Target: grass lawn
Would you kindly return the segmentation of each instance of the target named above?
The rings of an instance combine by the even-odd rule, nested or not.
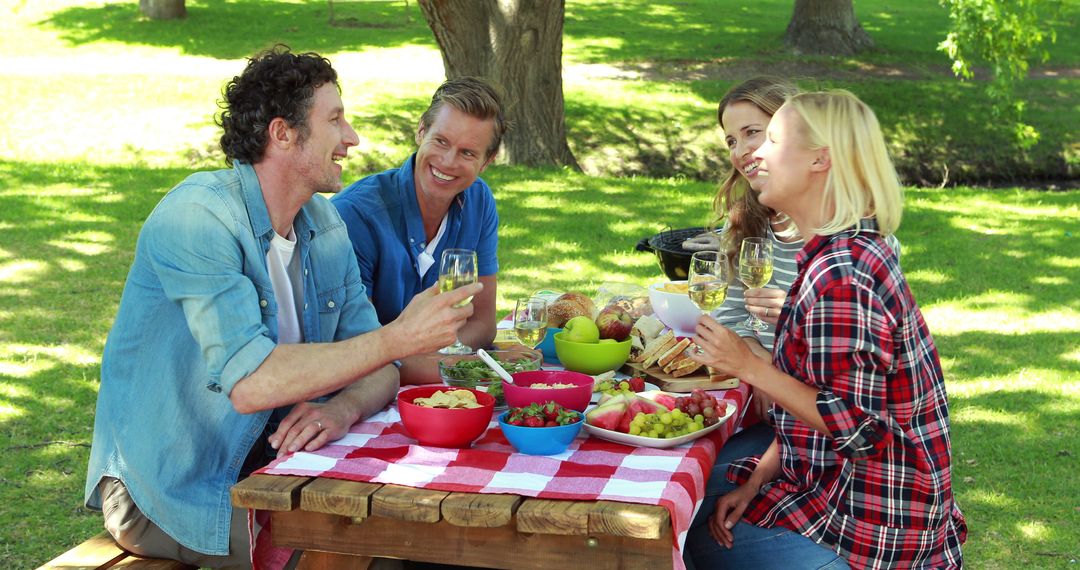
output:
[[[501,218],[499,310],[508,312],[511,300],[539,288],[594,291],[606,280],[644,284],[663,279],[654,257],[633,250],[637,241],[664,228],[704,225],[723,159],[715,129],[715,101],[734,81],[762,72],[798,75],[805,84],[850,88],[876,108],[909,183],[932,183],[931,187],[910,187],[901,231],[904,271],[933,331],[945,367],[951,403],[955,490],[972,530],[964,553],[972,568],[1074,568],[1080,554],[1080,250],[1080,190],[933,188],[943,177],[979,179],[994,171],[1024,177],[1041,173],[1075,177],[1080,155],[1079,1],[1068,0],[1046,71],[1020,85],[1043,141],[1026,155],[1010,150],[989,115],[981,83],[957,83],[947,72],[948,63],[933,49],[948,23],[936,0],[860,0],[855,8],[879,49],[856,59],[811,58],[796,61],[777,47],[792,6],[790,0],[763,0],[752,7],[733,0],[691,0],[679,2],[572,0],[567,5],[565,82],[570,143],[587,173],[495,166],[484,175],[495,189]],[[442,78],[441,60],[415,4],[396,1],[334,2],[338,26],[327,26],[326,2],[278,0],[188,1],[189,20],[171,23],[142,21],[132,0],[0,0],[0,137],[0,363],[0,568],[31,568],[100,530],[100,516],[80,507],[104,340],[111,325],[142,221],[164,192],[194,169],[220,167],[212,118],[223,81],[242,70],[242,58],[278,40],[328,55],[342,74],[343,99],[363,142],[346,163],[346,180],[399,163],[411,148],[411,130],[426,98]]]

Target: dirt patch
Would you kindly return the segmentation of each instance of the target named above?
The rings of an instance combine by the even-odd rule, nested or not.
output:
[[[572,64],[565,67],[566,79],[592,80],[601,79],[683,82],[706,80],[735,81],[758,75],[773,75],[795,79],[803,78],[845,81],[856,81],[868,78],[919,81],[954,77],[947,64],[920,69],[860,62],[838,64],[825,61],[755,61],[742,58],[706,61],[690,61],[630,62],[610,64]],[[1035,79],[1049,79],[1080,78],[1080,67],[1047,66],[1032,69],[1028,77]],[[986,80],[991,76],[986,69],[976,68],[975,80]]]

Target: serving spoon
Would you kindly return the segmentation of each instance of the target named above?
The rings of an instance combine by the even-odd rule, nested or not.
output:
[[[478,349],[477,354],[481,359],[505,381],[510,384],[513,384],[513,380],[510,374],[492,357],[483,349]]]

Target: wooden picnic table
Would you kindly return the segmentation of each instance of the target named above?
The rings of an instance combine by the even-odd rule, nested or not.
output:
[[[272,511],[272,540],[278,546],[305,550],[300,568],[339,569],[366,568],[373,556],[494,568],[672,568],[672,527],[667,510],[659,506],[609,501],[546,500],[507,494],[483,494],[439,491],[326,478],[255,474],[232,488],[232,502],[235,507]]]

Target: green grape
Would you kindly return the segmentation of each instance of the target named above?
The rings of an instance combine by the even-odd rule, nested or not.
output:
[[[641,429],[638,425],[634,425],[632,424],[629,429],[629,434],[632,435],[637,435],[641,434]]]

